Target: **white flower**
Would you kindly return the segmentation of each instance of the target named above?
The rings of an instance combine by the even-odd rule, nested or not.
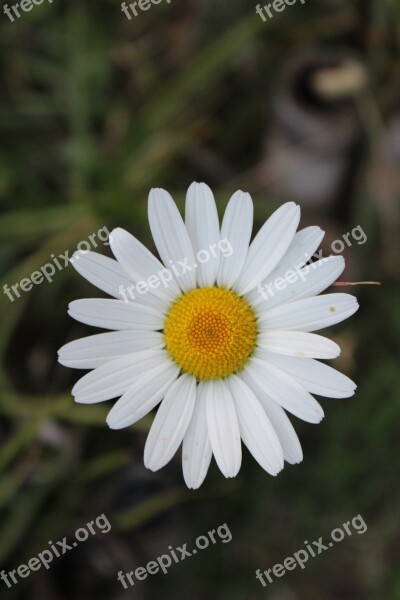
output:
[[[145,466],[154,471],[166,466],[183,442],[182,454],[184,479],[189,488],[198,488],[204,480],[213,454],[224,477],[234,477],[239,472],[242,456],[241,439],[259,464],[273,476],[283,469],[284,461],[294,464],[302,460],[301,445],[285,411],[311,423],[321,422],[324,412],[311,393],[338,399],[353,396],[356,386],[350,379],[315,359],[330,359],[339,356],[340,350],[336,343],[310,332],[335,324],[352,315],[359,308],[355,297],[340,293],[317,296],[335,281],[344,269],[344,258],[335,255],[304,266],[320,245],[324,233],[317,227],[308,227],[296,233],[300,217],[300,208],[293,203],[284,204],[270,217],[250,244],[253,221],[253,205],[249,195],[239,191],[231,197],[220,228],[213,194],[206,184],[193,183],[187,192],[185,224],[170,195],[162,189],[152,189],[149,198],[149,221],[154,241],[163,264],[135,238],[122,229],[113,230],[109,242],[117,261],[91,252],[75,257],[74,267],[89,281],[115,299],[85,299],[71,302],[68,313],[79,322],[113,331],[71,342],[60,349],[59,360],[65,366],[93,370],[78,381],[72,392],[77,402],[90,404],[120,397],[108,415],[107,423],[114,430],[134,424],[161,403],[147,438],[144,454]]]

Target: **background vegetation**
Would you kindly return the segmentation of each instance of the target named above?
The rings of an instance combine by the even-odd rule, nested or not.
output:
[[[120,11],[119,2],[44,1],[13,24],[1,13],[0,140],[0,285],[17,283],[56,255],[70,250],[101,227],[123,226],[151,246],[146,214],[147,193],[152,186],[166,187],[183,207],[185,190],[192,180],[205,181],[214,188],[221,213],[231,193],[241,187],[254,195],[258,227],[283,198],[269,189],[260,173],[265,159],[265,140],[275,123],[276,81],[281,80],[288,59],[311,47],[317,55],[329,47],[335,53],[344,47],[356,52],[369,77],[364,101],[354,108],[359,119],[357,141],[346,158],[347,180],[327,202],[304,202],[304,222],[325,226],[331,241],[361,223],[369,242],[346,250],[350,279],[379,279],[383,286],[355,288],[362,307],[356,318],[331,331],[344,350],[336,364],[360,384],[355,398],[323,401],[326,418],[318,428],[295,420],[306,458],[301,466],[287,467],[277,479],[265,475],[246,453],[241,472],[234,481],[224,481],[214,466],[199,493],[188,492],[181,481],[180,458],[156,475],[144,470],[141,453],[151,418],[121,432],[109,431],[104,421],[109,406],[74,406],[69,390],[80,374],[57,365],[56,351],[64,342],[89,334],[89,328],[72,322],[65,312],[71,299],[93,296],[95,290],[70,267],[13,302],[1,293],[0,450],[0,563],[9,571],[47,547],[47,541],[73,535],[76,528],[104,512],[113,524],[111,533],[91,538],[67,556],[8,590],[2,581],[1,597],[62,600],[172,597],[291,600],[383,600],[400,598],[399,530],[398,426],[400,414],[399,351],[399,264],[400,128],[395,116],[399,105],[400,8],[396,0],[312,1],[291,7],[265,24],[255,13],[253,3],[236,0],[176,0],[158,5],[129,22]],[[210,548],[184,564],[176,565],[167,576],[157,575],[125,592],[115,578],[118,571],[135,569],[163,553],[169,545],[187,543],[226,521],[234,541]],[[323,536],[360,512],[369,526],[366,535],[354,536],[264,590],[254,577],[256,568],[267,569],[301,547],[304,541]],[[307,140],[295,140],[302,156]],[[318,160],[309,177],[318,174]]]

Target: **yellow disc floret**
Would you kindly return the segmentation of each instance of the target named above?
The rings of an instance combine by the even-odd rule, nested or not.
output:
[[[164,325],[164,339],[168,353],[183,371],[195,376],[199,380],[220,379],[242,370],[255,347],[257,331],[255,315],[249,305],[235,293],[229,290],[215,287],[206,287],[193,290],[180,296],[172,305],[166,317]]]

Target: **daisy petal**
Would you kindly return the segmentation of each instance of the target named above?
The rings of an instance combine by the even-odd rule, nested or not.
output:
[[[292,241],[296,231],[300,218],[300,209],[294,202],[289,202],[280,207],[266,222],[250,245],[246,261],[241,274],[238,280],[235,284],[235,288],[238,293],[242,295],[248,293],[260,283],[264,278],[268,276],[277,265],[284,255]]]
[[[115,256],[127,273],[132,277],[133,281],[147,283],[146,299],[155,297],[163,308],[180,293],[180,291],[174,280],[168,281],[168,285],[161,285],[160,274],[165,270],[164,266],[145,246],[129,233],[121,228],[117,228],[112,231],[110,238],[110,246]],[[133,290],[135,298],[143,298],[143,295],[136,291],[136,284]]]
[[[127,303],[121,300],[105,299],[82,299],[73,301],[69,305],[68,314],[77,321],[93,326],[111,330],[138,329],[148,329],[161,330],[164,322],[164,317],[161,312],[141,304]]]
[[[179,375],[180,369],[170,361],[166,361],[138,378],[135,382],[116,403],[107,416],[107,423],[111,429],[121,429],[129,426],[135,423],[141,419],[153,409],[164,397]]]
[[[242,379],[234,375],[228,378],[227,382],[229,386],[235,403],[241,438],[255,459],[263,469],[272,475],[277,475],[283,468],[284,464],[282,447],[275,431],[267,415],[255,395]]]
[[[130,386],[132,386],[136,379],[166,360],[170,361],[164,350],[147,350],[120,357],[101,366],[82,377],[75,385],[72,390],[76,402],[88,404],[105,401],[119,396],[127,391]]]
[[[90,251],[84,254],[77,252],[73,255],[70,262],[77,272],[92,284],[109,295],[119,299],[121,298],[120,292],[120,288],[127,289],[134,283],[127,273],[118,262],[110,258],[94,252]]]
[[[170,272],[182,291],[187,291],[196,287],[196,273],[194,268],[195,260],[193,249],[188,233],[178,209],[172,198],[165,190],[159,189],[151,189],[149,197],[148,210],[149,222],[154,241],[160,256],[167,269],[171,269],[171,265],[180,268],[179,277],[171,271]]]
[[[189,489],[198,489],[203,482],[207,473],[212,457],[212,451],[207,428],[206,403],[204,383],[200,382],[197,389],[195,406],[189,426],[183,440],[182,455],[183,474],[186,484]]]
[[[253,356],[251,361],[242,372],[244,381],[249,385],[253,382],[273,400],[283,408],[303,420],[310,423],[319,423],[322,419],[324,415],[323,409],[315,399],[298,383],[292,378],[280,369],[269,363]]]
[[[241,191],[237,191],[231,198],[226,208],[221,228],[221,240],[227,240],[230,244],[233,250],[232,255],[220,257],[220,261],[217,282],[219,286],[223,287],[230,288],[234,285],[242,270],[247,257],[253,224],[253,203],[250,195]]]
[[[131,354],[138,351],[150,349],[162,348],[164,344],[161,333],[153,331],[137,331],[127,330],[100,334],[86,337],[71,342],[65,345],[58,351],[59,355],[59,363],[67,367],[83,369],[92,369],[101,366],[107,362],[125,354]]]
[[[205,183],[193,183],[188,190],[186,199],[185,222],[198,263],[197,274],[197,282],[200,287],[210,287],[214,285],[217,276],[219,263],[219,256],[216,249],[220,241],[220,232],[218,214],[213,194],[210,188]],[[207,252],[208,260],[202,262],[201,251]],[[212,247],[216,256],[210,252]]]
[[[170,388],[160,406],[154,420],[147,438],[144,453],[144,463],[146,468],[155,471],[166,465],[173,457],[182,441],[187,429],[192,416],[196,397],[196,379],[186,374],[180,377]]]
[[[329,366],[314,359],[301,358],[297,358],[275,354],[264,350],[258,349],[255,355],[273,364],[287,373],[291,376],[309,392],[322,396],[333,398],[345,398],[353,396],[357,387],[355,383],[346,376]]]
[[[340,356],[340,348],[336,343],[329,339],[315,334],[296,331],[272,330],[259,334],[257,339],[257,343],[260,347],[273,352],[290,356],[309,358],[330,359]]]
[[[302,266],[306,264],[314,254],[320,245],[324,237],[325,232],[319,226],[309,226],[297,232],[294,237],[293,240],[284,256],[277,266],[267,279],[273,279],[274,275],[283,275],[287,270],[292,269],[296,266],[300,265]]]
[[[232,395],[225,381],[221,379],[203,382],[205,388],[208,431],[212,449],[217,463],[221,471],[225,477],[230,478],[236,476],[240,468],[242,456],[240,434],[236,411]]]
[[[291,464],[299,464],[303,459],[303,453],[299,439],[284,409],[271,399],[265,390],[260,387],[245,373],[241,375],[258,399],[270,420],[279,439],[282,447],[284,459]]]
[[[321,243],[324,236],[324,231],[319,227],[315,226],[311,226],[298,231],[295,235],[292,242],[284,256],[273,271],[260,283],[264,287],[272,283],[277,279],[284,276],[297,267],[302,268],[318,248]],[[262,299],[258,289],[254,289],[249,295],[249,301],[257,303]]]
[[[297,272],[295,279],[285,280],[282,278],[275,280],[260,292],[262,300],[254,309],[261,315],[264,311],[282,304],[318,295],[330,286],[340,276],[346,264],[342,256],[332,256],[312,263],[312,266],[307,266]]]
[[[338,293],[312,297],[282,305],[266,311],[259,320],[259,326],[261,331],[265,331],[268,329],[281,329],[307,332],[311,332],[328,327],[332,326],[348,318],[358,310],[359,306],[356,298],[351,295]]]

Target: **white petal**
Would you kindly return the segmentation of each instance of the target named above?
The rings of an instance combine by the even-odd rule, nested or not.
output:
[[[323,239],[325,233],[319,226],[309,226],[297,232],[294,237],[293,240],[284,256],[277,266],[267,279],[272,280],[274,276],[283,275],[286,271],[299,265],[304,266],[313,255],[320,245]]]
[[[136,329],[148,329],[161,330],[164,322],[164,316],[158,310],[139,304],[131,303],[127,303],[121,300],[103,299],[81,299],[70,302],[68,313],[71,317],[78,321],[93,326],[113,330]]]
[[[242,295],[248,293],[260,283],[264,278],[268,276],[277,265],[284,255],[292,241],[296,231],[300,218],[300,210],[298,206],[292,202],[289,202],[280,207],[266,222],[250,245],[246,261],[241,274],[238,280],[235,284],[235,290]]]
[[[253,382],[271,398],[275,402],[299,418],[307,422],[314,423],[319,423],[322,419],[324,415],[322,408],[319,404],[303,387],[287,374],[273,365],[254,356],[242,372],[243,378],[247,383]]]
[[[198,266],[197,269],[197,282],[200,287],[210,287],[214,285],[217,276],[220,257],[218,251],[218,245],[220,241],[220,232],[218,214],[213,194],[210,188],[205,183],[193,183],[188,190],[186,199],[185,220],[186,227],[190,237]],[[204,259],[208,256],[208,260]]]
[[[242,455],[241,448],[240,434],[236,411],[232,395],[225,381],[223,380],[204,381],[206,399],[208,432],[214,456],[219,467],[224,476],[228,478],[236,476],[240,468]]]
[[[246,261],[253,225],[253,203],[250,195],[241,191],[237,191],[231,198],[226,208],[221,228],[221,240],[226,240],[230,245],[233,251],[231,255],[221,256],[217,281],[219,286],[229,288],[233,286],[240,274]]]
[[[319,335],[295,331],[275,330],[272,330],[259,334],[257,338],[257,345],[269,351],[290,356],[309,358],[331,359],[340,356],[340,348],[336,343],[329,339]]]
[[[70,368],[91,369],[96,368],[120,356],[133,353],[142,350],[162,348],[164,344],[163,338],[161,333],[153,331],[137,331],[127,330],[94,335],[79,339],[66,344],[58,350],[60,364]]]
[[[302,268],[318,248],[324,236],[324,231],[320,228],[316,226],[310,226],[298,231],[295,235],[286,253],[273,271],[262,281],[261,285],[265,286],[272,283],[279,277],[283,277],[296,268]],[[249,293],[249,301],[257,303],[262,299],[258,289],[256,289]]]
[[[283,451],[284,459],[291,464],[297,464],[301,462],[303,458],[302,448],[298,437],[284,409],[271,399],[266,391],[260,387],[249,377],[248,373],[244,372],[240,375],[246,382],[252,390],[258,399],[270,420],[279,438]]]
[[[116,403],[109,413],[107,419],[107,423],[111,429],[120,429],[131,425],[141,419],[155,407],[164,397],[179,375],[180,370],[178,366],[169,361],[168,360],[141,376],[134,383]]]
[[[154,241],[160,256],[167,269],[174,267],[178,268],[179,277],[172,270],[171,273],[182,291],[187,291],[196,287],[196,271],[194,267],[196,263],[191,242],[188,233],[178,209],[172,198],[165,190],[159,189],[151,189],[149,197],[148,210],[149,222]]]
[[[283,278],[276,280],[267,288],[260,292],[261,302],[254,309],[260,314],[274,307],[285,303],[315,296],[319,294],[330,286],[340,275],[344,271],[345,262],[342,256],[332,256],[320,260],[313,263],[311,267],[307,266],[298,271],[295,278],[284,280]]]
[[[233,375],[226,380],[229,386],[235,403],[241,438],[255,459],[266,471],[272,475],[277,475],[283,468],[284,464],[282,448],[278,437],[267,415],[255,395],[242,379]]]
[[[204,383],[200,382],[197,388],[195,405],[192,417],[187,431],[183,439],[182,456],[183,473],[186,484],[189,489],[198,489],[203,482],[207,473],[212,457],[212,451],[208,433],[207,423],[205,390]]]
[[[137,378],[166,361],[171,361],[164,350],[147,350],[118,358],[92,371],[81,378],[75,385],[72,390],[76,402],[89,404],[103,401],[115,398],[127,391]]]
[[[307,332],[311,332],[328,327],[332,326],[348,318],[358,310],[359,306],[357,300],[353,295],[338,293],[312,297],[282,305],[266,311],[260,318],[258,324],[261,331],[265,331],[268,329],[281,329]]]
[[[127,273],[117,261],[97,253],[91,251],[84,254],[75,252],[71,259],[71,263],[78,273],[99,289],[110,295],[120,299],[120,288],[127,289],[134,283]]]
[[[345,398],[353,396],[357,386],[351,379],[329,366],[314,359],[301,358],[297,358],[275,354],[258,348],[255,355],[271,363],[280,368],[291,376],[308,391],[315,394],[332,398]]]
[[[121,228],[118,228],[113,230],[110,236],[110,245],[113,252],[117,259],[126,271],[132,278],[135,283],[133,291],[135,299],[156,297],[161,306],[164,307],[181,292],[174,279],[167,277],[162,278],[162,274],[165,270],[164,266],[145,246],[129,233]],[[143,290],[147,289],[146,294],[140,293],[136,290],[136,285],[140,282],[146,283],[147,288],[143,287]]]
[[[180,377],[170,388],[159,408],[156,415],[147,438],[144,453],[144,461],[145,467],[153,471],[160,469],[168,463],[174,455],[182,441],[187,429],[192,416],[196,397],[196,379],[186,374]]]

